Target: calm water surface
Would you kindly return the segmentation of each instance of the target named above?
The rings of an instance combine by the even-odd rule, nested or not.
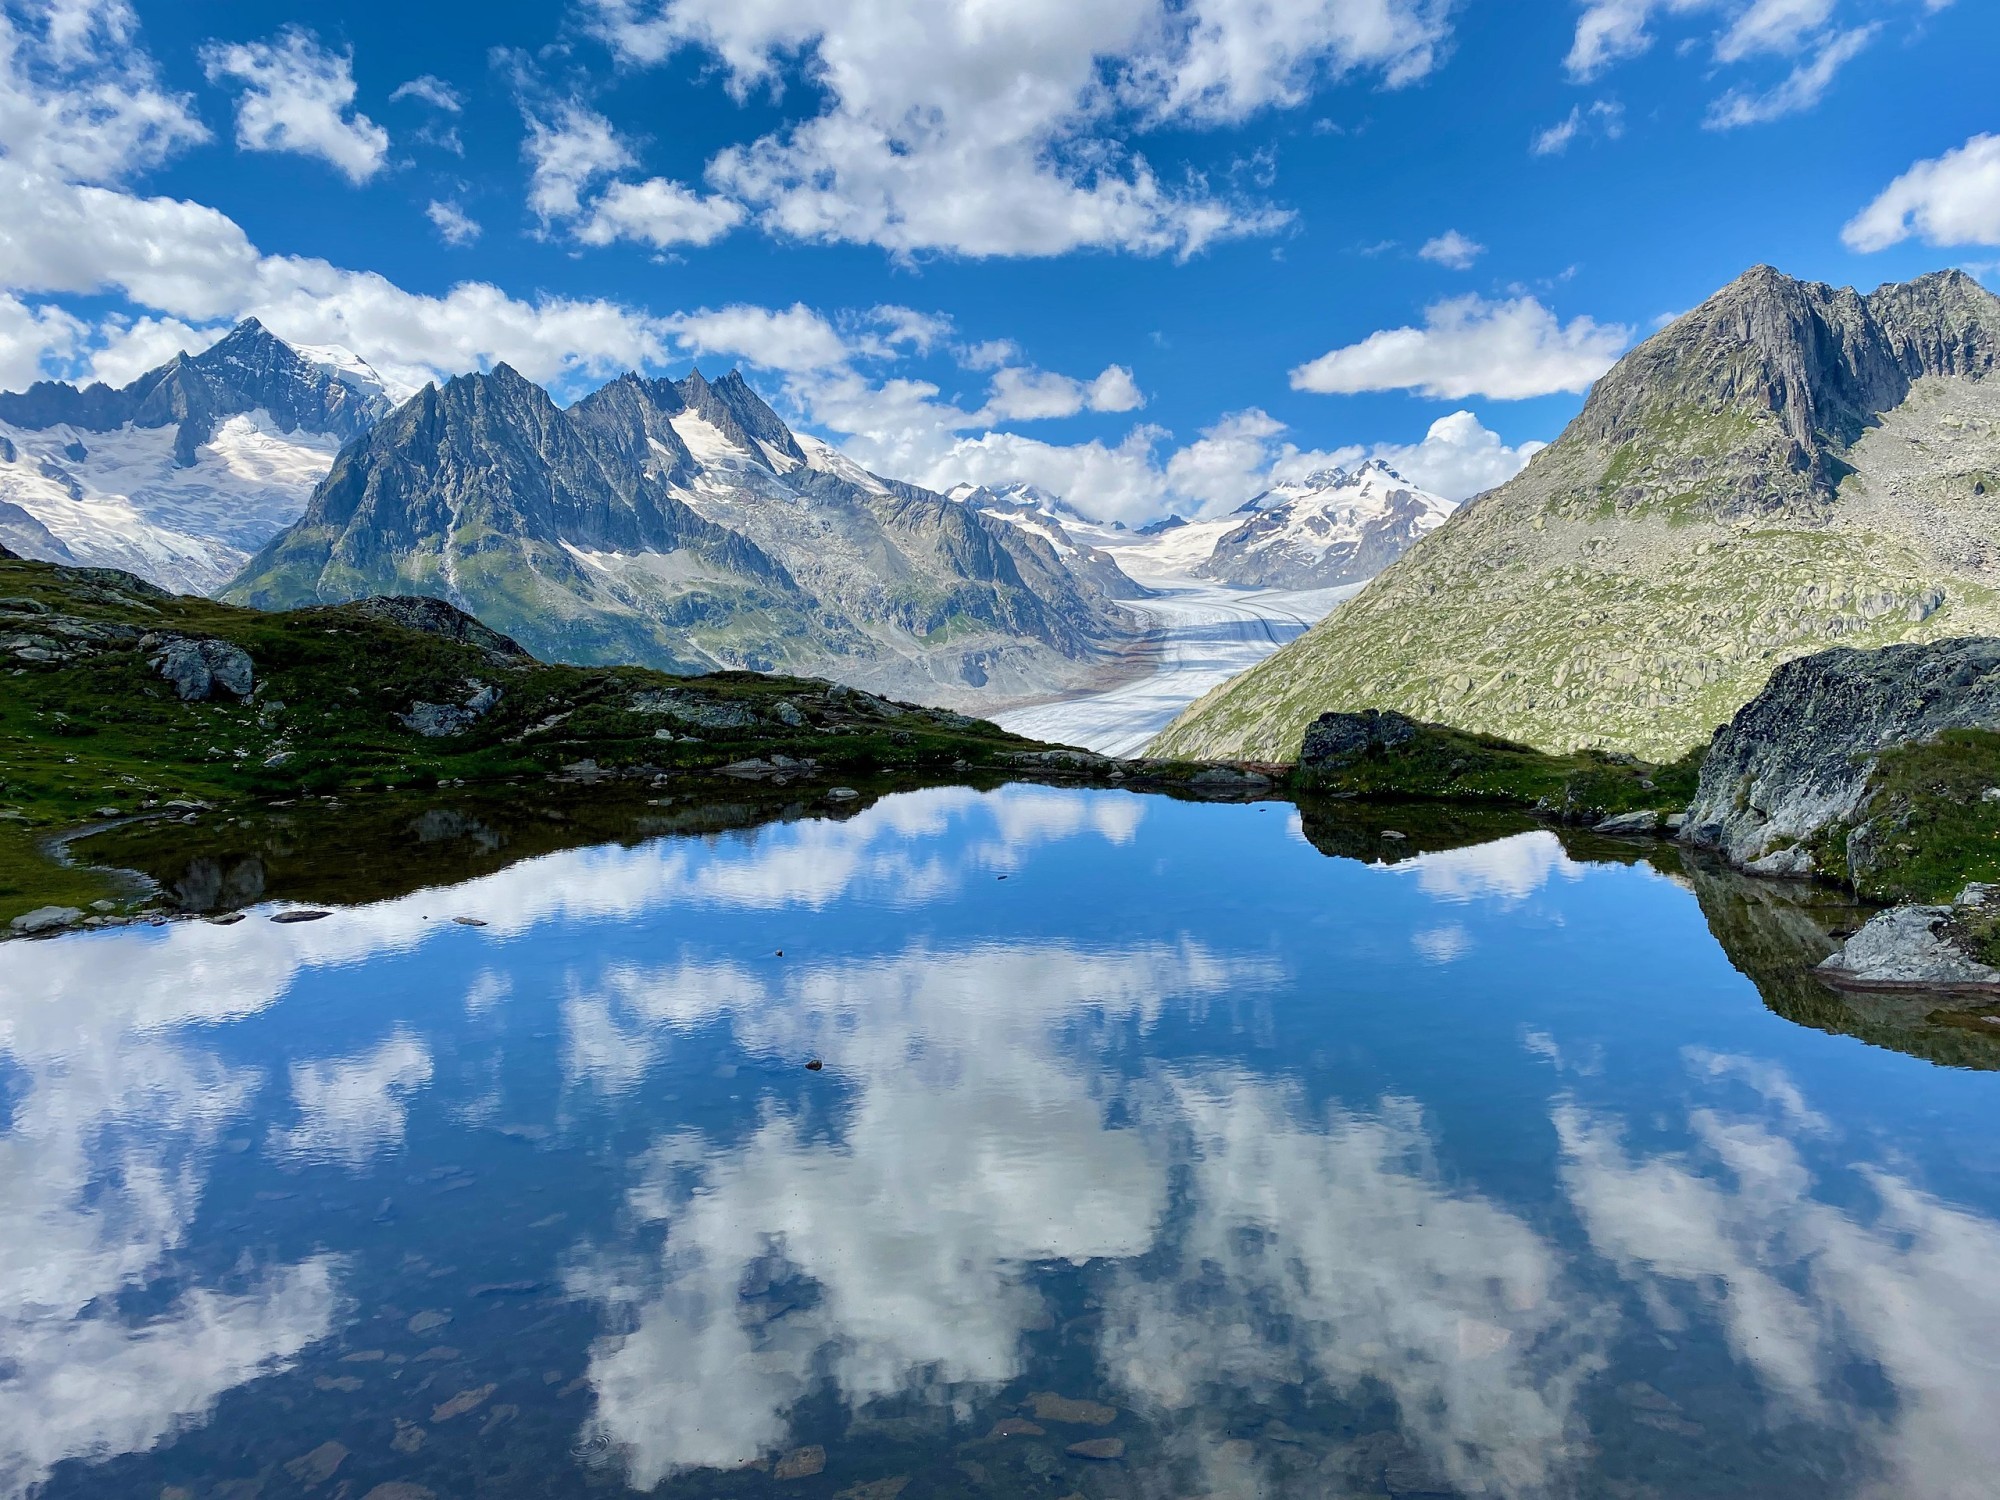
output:
[[[1384,864],[1319,853],[1288,806],[1199,806],[1123,794],[1020,788],[897,795],[848,819],[549,855],[477,880],[292,925],[179,923],[0,948],[0,1497],[315,1497],[806,1496],[1991,1496],[2000,1466],[2000,1183],[1994,1074],[1944,1068],[1775,1016],[1718,946],[1690,889],[1643,864],[1579,864],[1541,830]]]

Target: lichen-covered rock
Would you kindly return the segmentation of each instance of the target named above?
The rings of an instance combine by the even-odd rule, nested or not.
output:
[[[80,909],[68,907],[45,906],[14,917],[10,922],[9,927],[15,934],[26,935],[57,931],[70,926],[81,920],[83,915]]]
[[[212,700],[219,688],[240,700],[249,698],[256,684],[251,657],[242,648],[218,639],[178,638],[163,641],[150,661],[153,668],[174,687],[182,701],[195,702]]]
[[[1899,645],[1866,652],[1838,648],[1784,664],[1764,689],[1719,730],[1703,763],[1698,789],[1681,834],[1690,843],[1717,848],[1739,866],[1776,874],[1811,874],[1810,842],[1831,825],[1847,820],[1860,807],[1875,760],[1883,751],[1955,728],[2000,729],[2000,638],[1976,637],[1920,645]]]
[[[400,721],[413,732],[428,738],[450,737],[467,732],[500,701],[501,693],[497,687],[469,679],[465,684],[469,694],[459,705],[416,701],[408,712],[399,716]]]

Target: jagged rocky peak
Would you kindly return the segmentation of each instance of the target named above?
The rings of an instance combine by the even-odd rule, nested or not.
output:
[[[1744,274],[1627,355],[1594,389],[1573,430],[1597,441],[1622,442],[1644,435],[1648,424],[1703,413],[1771,414],[1810,464],[1821,449],[1852,444],[1878,415],[1902,403],[1914,382],[1927,376],[1982,377],[2000,364],[2000,299],[1960,271],[1939,272],[1869,293],[1796,280],[1762,264]]]

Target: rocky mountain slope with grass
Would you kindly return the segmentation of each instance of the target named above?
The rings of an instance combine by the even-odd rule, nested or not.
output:
[[[921,701],[970,706],[1045,693],[1106,671],[1135,627],[1087,573],[1074,572],[1046,538],[930,492],[871,475],[823,443],[794,435],[738,375],[670,381],[627,375],[563,410],[538,386],[504,366],[424,390],[343,452],[297,523],[254,557],[224,597],[271,610],[393,592],[434,594],[468,610],[550,659],[600,663],[629,661],[683,672],[732,668],[810,673]]]
[[[392,392],[380,376],[343,349],[297,349],[272,335],[252,318],[199,355],[181,354],[119,389],[42,381],[23,393],[0,393],[0,538],[25,557],[124,568],[170,588],[206,593],[220,587],[257,548],[298,517],[341,444],[360,435],[390,409]]]
[[[1759,690],[1781,662],[1838,644],[1873,646],[2000,631],[2000,300],[1960,272],[1941,272],[1867,294],[1797,281],[1759,266],[1631,352],[1594,387],[1579,417],[1515,479],[1467,504],[1318,628],[1191,706],[1153,745],[1154,754],[1293,760],[1308,722],[1325,710],[1389,709],[1561,753],[1590,745],[1668,761],[1701,743]]]

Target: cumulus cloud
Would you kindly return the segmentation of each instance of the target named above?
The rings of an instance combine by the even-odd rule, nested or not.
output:
[[[289,26],[270,41],[243,43],[210,43],[201,50],[201,61],[210,83],[240,85],[236,129],[237,146],[246,151],[295,153],[324,159],[356,185],[369,180],[385,165],[389,143],[387,131],[353,108],[356,92],[351,51],[337,53],[322,47],[312,32]]]
[[[1424,439],[1412,445],[1381,444],[1372,449],[1369,456],[1381,459],[1422,488],[1459,502],[1499,485],[1517,474],[1534,454],[1547,444],[1532,440],[1509,447],[1498,434],[1484,427],[1470,410],[1462,410],[1433,421]]]
[[[67,4],[28,12],[0,11],[0,154],[26,171],[58,175],[75,182],[112,182],[160,163],[179,150],[209,138],[188,97],[162,88],[152,59],[134,43],[137,21],[126,0],[73,0]]]
[[[1485,253],[1486,247],[1454,229],[1427,241],[1416,252],[1420,258],[1451,269],[1462,270],[1470,268],[1480,255]]]
[[[707,245],[727,234],[744,221],[747,212],[738,204],[722,196],[703,196],[676,182],[657,177],[638,182],[616,182],[597,200],[589,215],[577,228],[577,238],[585,244],[602,245],[622,240],[646,243],[660,249],[682,244]]]
[[[940,250],[975,256],[1053,255],[1088,246],[1187,255],[1226,238],[1275,231],[1289,216],[1267,205],[1217,195],[1192,176],[1180,185],[1164,179],[1124,143],[1132,129],[1165,124],[1215,124],[1303,101],[1315,79],[1372,69],[1393,85],[1428,73],[1447,37],[1443,5],[1431,0],[1298,0],[1281,5],[1241,0],[1119,0],[1093,5],[1037,0],[996,7],[979,0],[773,0],[753,7],[722,0],[588,0],[594,28],[624,61],[645,66],[686,47],[714,56],[738,97],[779,85],[793,67],[810,76],[827,100],[822,114],[717,154],[706,170],[712,187],[751,207],[767,232],[793,239],[871,243],[901,254]]]
[[[1936,158],[1919,161],[1895,179],[1843,229],[1842,238],[1850,248],[1863,252],[1879,251],[1917,236],[1933,246],[2000,245],[2000,135],[1980,134]]]
[[[1578,316],[1565,325],[1533,296],[1492,302],[1475,295],[1441,301],[1426,310],[1425,326],[1380,330],[1360,342],[1334,350],[1291,371],[1293,388],[1330,394],[1404,389],[1451,401],[1481,394],[1497,399],[1520,399],[1560,392],[1581,392],[1608,369],[1631,339],[1631,329]]]
[[[426,209],[426,214],[446,243],[455,246],[463,246],[471,243],[479,237],[483,229],[457,203],[444,200],[431,200]]]
[[[70,357],[85,337],[89,326],[63,309],[50,305],[31,306],[11,295],[0,292],[0,389],[20,389],[42,377],[50,360]]]
[[[828,318],[798,302],[788,309],[776,310],[742,304],[678,315],[668,321],[680,344],[696,355],[736,355],[766,369],[791,373],[806,373],[843,367],[855,352]]]
[[[623,239],[664,249],[679,244],[707,245],[742,223],[746,210],[724,197],[703,195],[665,178],[611,181],[590,203],[584,200],[595,184],[637,164],[636,154],[603,115],[572,99],[557,106],[547,121],[531,114],[524,151],[531,165],[529,204],[545,228],[556,222],[569,222],[578,241],[600,247]]]
[[[1125,412],[1143,406],[1144,399],[1130,370],[1114,364],[1090,381],[1030,368],[1002,367],[993,375],[986,404],[976,416],[978,421],[993,422],[1068,417],[1086,410],[1101,412]]]
[[[231,327],[227,322],[195,327],[177,318],[145,316],[130,318],[114,315],[104,320],[95,331],[97,343],[89,358],[88,377],[119,388],[170,359],[177,353],[199,354],[223,337]]]

